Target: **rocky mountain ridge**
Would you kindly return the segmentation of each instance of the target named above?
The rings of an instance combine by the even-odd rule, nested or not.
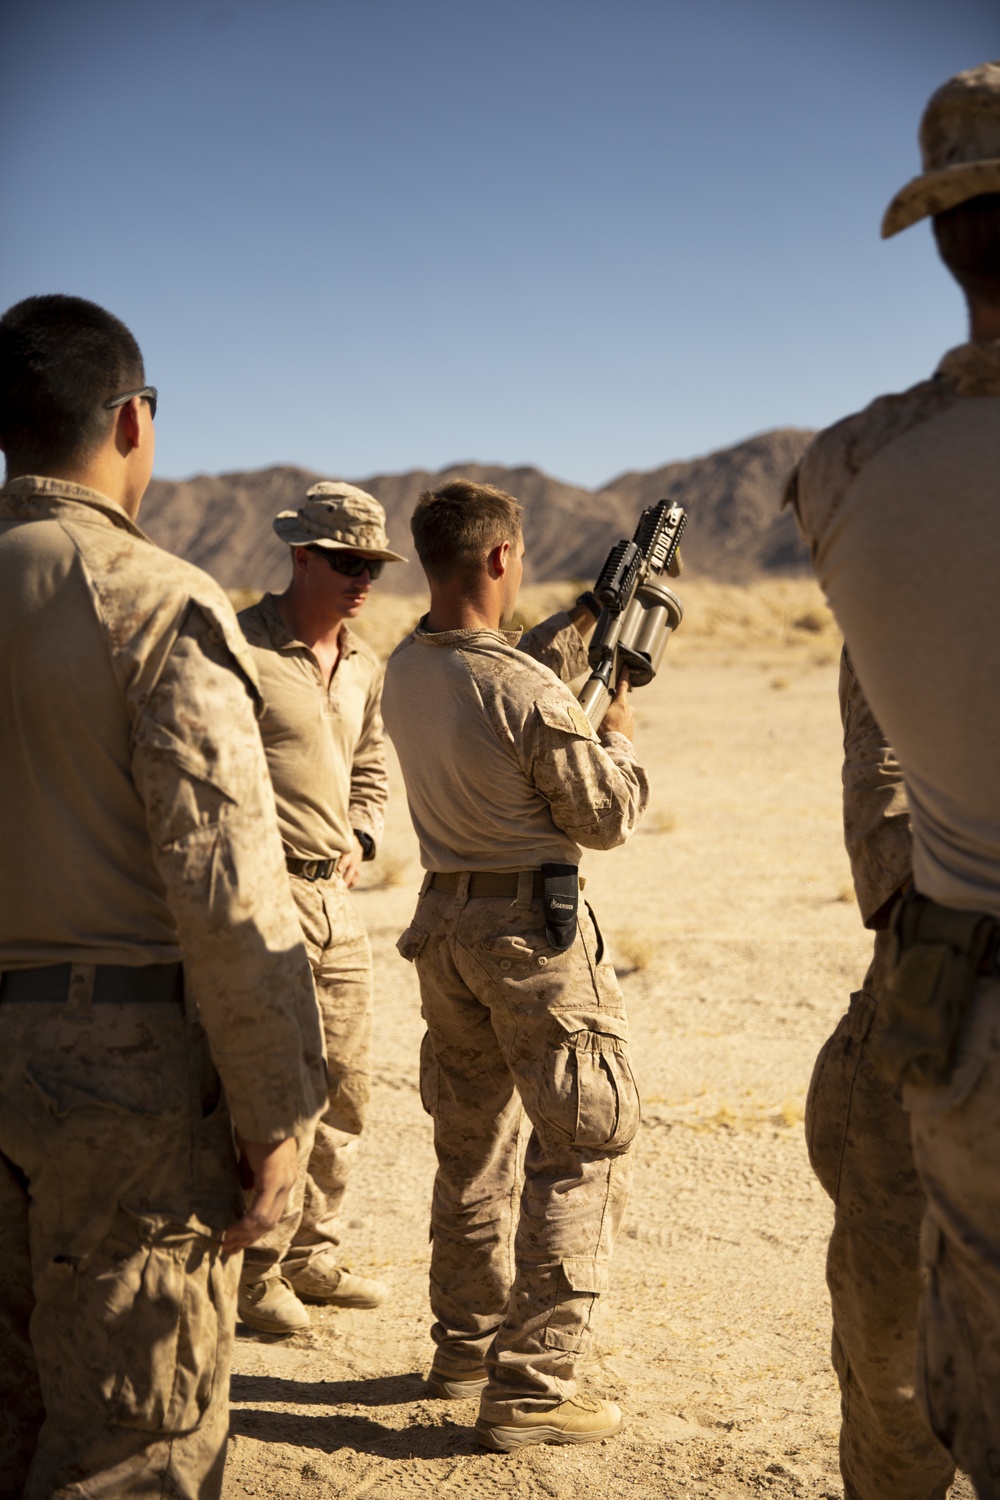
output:
[[[665,497],[686,505],[690,517],[682,551],[687,565],[700,576],[738,583],[764,575],[801,573],[809,564],[790,514],[779,510],[785,480],[813,434],[799,429],[777,429],[696,459],[648,470],[623,473],[596,491],[570,485],[529,466],[511,468],[471,463],[454,464],[436,473],[421,470],[352,480],[380,500],[386,511],[391,544],[411,559],[407,564],[388,566],[378,587],[395,592],[418,592],[424,584],[409,538],[408,519],[419,492],[460,476],[498,485],[525,503],[526,582],[595,577],[612,543],[633,532],[641,508]],[[288,570],[286,549],[273,534],[270,524],[279,510],[296,508],[309,486],[326,476],[292,466],[279,466],[262,470],[152,482],[143,504],[140,523],[158,543],[204,568],[225,587],[283,588]]]

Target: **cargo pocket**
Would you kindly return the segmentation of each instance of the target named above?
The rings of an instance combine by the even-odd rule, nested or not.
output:
[[[420,1044],[419,1063],[419,1088],[421,1103],[426,1114],[433,1116],[437,1106],[439,1091],[439,1066],[434,1052],[429,1033],[425,1032]]]
[[[418,957],[427,941],[428,934],[417,926],[411,925],[402,933],[395,946],[401,957],[408,962],[412,962]]]
[[[568,1033],[560,1032],[549,1046],[545,1060],[547,1076],[540,1081],[538,1108],[543,1119],[570,1138],[576,1147],[605,1151],[621,1151],[628,1147],[637,1132],[640,1118],[639,1098],[624,1038],[590,1029]]]
[[[850,1007],[818,1054],[809,1085],[805,1109],[805,1132],[808,1157],[814,1174],[828,1196],[836,1203],[838,1199],[841,1172],[849,1125],[853,1087],[865,1040],[876,1010],[876,1001],[862,990],[851,995]]]
[[[573,1257],[562,1260],[560,1268],[560,1284],[549,1320],[543,1332],[543,1341],[546,1347],[556,1349],[575,1355],[580,1353],[590,1330],[599,1294],[609,1288],[609,1263],[601,1258]]]
[[[110,1424],[155,1433],[184,1433],[197,1427],[210,1404],[215,1390],[222,1349],[229,1345],[224,1333],[233,1309],[241,1257],[222,1257],[221,1244],[203,1224],[121,1211],[115,1228],[81,1270],[76,1300],[80,1337],[90,1340],[95,1355],[104,1354],[96,1363]]]

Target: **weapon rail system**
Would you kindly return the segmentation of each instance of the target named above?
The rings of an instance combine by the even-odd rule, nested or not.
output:
[[[628,668],[631,686],[644,687],[655,677],[669,638],[683,620],[683,608],[676,594],[662,580],[679,577],[682,565],[679,544],[687,519],[685,509],[664,499],[643,511],[632,540],[622,539],[612,548],[593,591],[602,607],[588,654],[591,674],[578,696],[591,723],[597,728],[604,716],[624,666]]]

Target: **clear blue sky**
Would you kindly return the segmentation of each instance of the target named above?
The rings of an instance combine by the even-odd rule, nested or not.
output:
[[[1000,55],[998,0],[349,0],[28,0],[7,10],[0,34],[0,161],[5,227],[0,246],[0,296],[5,306],[33,292],[70,291],[104,303],[134,328],[161,396],[157,473],[171,477],[288,462],[354,477],[463,460],[532,464],[585,485],[719,447],[771,426],[821,426],[879,394],[922,378],[965,331],[961,298],[937,263],[926,224],[882,244],[877,226],[890,196],[919,169],[915,128],[929,92],[950,73]]]

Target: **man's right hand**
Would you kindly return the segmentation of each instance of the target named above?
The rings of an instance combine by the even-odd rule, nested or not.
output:
[[[631,740],[634,739],[634,711],[628,699],[629,687],[629,677],[628,668],[624,667],[617,684],[615,693],[600,725],[599,733],[604,734],[614,732],[622,734]]]
[[[229,1254],[245,1249],[278,1224],[286,1205],[297,1176],[297,1142],[293,1137],[274,1143],[253,1142],[239,1138],[241,1178],[251,1177],[254,1193],[252,1205],[242,1218],[227,1228],[223,1236],[223,1249]]]

